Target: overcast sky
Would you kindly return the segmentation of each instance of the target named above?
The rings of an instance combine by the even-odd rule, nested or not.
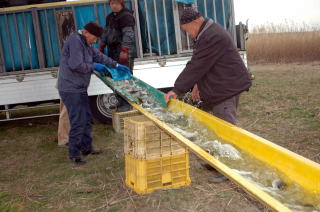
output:
[[[235,13],[236,17],[236,24],[241,20],[244,24],[247,19],[249,19],[249,26],[256,25],[260,25],[266,23],[274,23],[276,24],[283,23],[287,20],[288,23],[293,22],[298,24],[302,23],[306,23],[307,25],[318,26],[320,29],[320,0],[234,0]]]

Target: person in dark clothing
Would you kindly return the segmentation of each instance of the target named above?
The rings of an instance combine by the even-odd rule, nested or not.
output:
[[[192,99],[195,101],[202,99],[203,103],[203,107],[214,115],[232,124],[236,124],[236,113],[240,94],[244,91],[248,91],[251,86],[251,81],[249,78],[248,72],[240,56],[230,35],[224,28],[210,19],[206,19],[200,15],[200,13],[189,7],[184,10],[180,19],[181,27],[195,40],[193,54],[191,59],[187,64],[185,68],[175,81],[174,88],[166,94],[165,99],[168,102],[170,98],[177,98],[177,96],[185,93],[192,89]],[[226,179],[223,175],[218,174],[212,182],[217,182]]]
[[[100,50],[103,54],[106,46],[108,50],[107,55],[121,64],[128,66],[132,72],[134,64],[134,58],[136,54],[135,41],[135,35],[134,30],[135,24],[135,20],[133,15],[133,11],[125,8],[124,0],[110,0],[109,4],[112,10],[112,11],[106,18],[106,26],[103,34],[101,40],[100,46]],[[118,103],[117,110],[122,112],[132,109],[131,105],[124,100],[121,96],[117,95]]]
[[[108,56],[117,61],[121,64],[128,66],[132,70],[134,65],[135,45],[135,35],[134,31],[135,21],[132,11],[126,8],[125,9],[124,0],[110,0],[110,5],[112,12],[106,18],[106,26],[103,34],[101,39],[100,50],[103,54],[106,46],[108,47]]]
[[[69,140],[68,144],[69,150],[69,157],[75,164],[83,164],[86,162],[80,157],[80,153],[85,156],[89,154],[100,154],[101,152],[93,149],[92,144],[91,130],[92,128],[92,118],[87,91],[90,81],[92,72],[94,69],[99,72],[105,72],[104,64],[111,68],[115,68],[120,71],[129,71],[128,67],[119,64],[115,61],[101,53],[99,50],[91,45],[97,41],[97,38],[101,36],[103,28],[94,22],[90,22],[85,25],[83,30],[79,30],[78,32],[71,35],[64,44],[62,51],[57,85],[59,92],[59,94],[67,109],[68,114],[71,127],[69,133]]]

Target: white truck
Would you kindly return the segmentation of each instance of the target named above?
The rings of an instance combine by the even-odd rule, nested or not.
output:
[[[111,12],[108,1],[94,0],[81,1],[61,2],[0,8],[0,121],[4,121],[58,115],[57,111],[50,114],[16,115],[18,111],[32,108],[51,107],[56,107],[59,102],[59,96],[55,87],[62,45],[68,34],[82,28],[86,23],[92,20],[98,22],[101,26],[105,26],[105,16]],[[192,53],[192,41],[179,27],[179,16],[182,9],[191,6],[197,8],[203,16],[211,18],[227,29],[238,46],[240,53],[246,63],[246,54],[243,39],[243,27],[235,28],[233,0],[201,0],[195,1],[191,4],[185,4],[178,0],[127,0],[124,5],[134,11],[136,22],[136,43],[137,53],[133,73],[136,77],[155,87],[166,91],[173,86],[175,80],[186,64]],[[93,75],[88,92],[90,97],[91,108],[95,119],[103,123],[110,123],[112,115],[111,110],[117,103],[117,99],[114,93]],[[242,36],[237,39],[237,34]]]

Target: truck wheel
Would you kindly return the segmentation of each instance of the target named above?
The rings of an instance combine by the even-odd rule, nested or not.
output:
[[[116,108],[117,104],[118,104],[118,100],[115,94],[113,93],[109,93],[111,94],[107,94],[95,96],[90,96],[90,104],[91,110],[93,117],[93,119],[103,124],[111,124],[112,122],[112,109]]]

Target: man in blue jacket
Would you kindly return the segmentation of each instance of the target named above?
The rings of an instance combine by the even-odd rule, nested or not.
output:
[[[66,105],[71,126],[69,134],[69,156],[72,161],[77,164],[83,164],[86,162],[81,158],[80,153],[85,156],[91,154],[99,154],[102,152],[100,151],[93,150],[91,133],[92,127],[92,118],[87,91],[93,70],[101,72],[105,71],[103,64],[111,68],[115,68],[120,71],[130,71],[128,67],[119,64],[115,61],[101,53],[98,49],[92,46],[102,34],[103,30],[99,25],[94,22],[89,22],[83,29],[71,35],[65,43],[62,51],[60,63],[60,69],[58,79],[58,88],[60,97]]]

